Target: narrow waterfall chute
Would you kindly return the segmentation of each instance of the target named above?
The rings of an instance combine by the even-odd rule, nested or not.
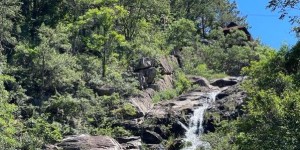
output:
[[[190,143],[182,150],[195,150],[200,147],[204,148],[205,149],[211,149],[211,147],[209,143],[201,140],[200,138],[204,131],[203,126],[204,116],[205,112],[214,101],[215,103],[216,95],[220,92],[218,91],[212,91],[214,92],[207,93],[203,93],[204,98],[202,98],[200,99],[203,104],[203,105],[196,109],[190,119],[188,128],[187,129],[185,135],[186,136],[184,140],[186,143]]]

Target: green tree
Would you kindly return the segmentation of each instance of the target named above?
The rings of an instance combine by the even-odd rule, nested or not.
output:
[[[298,35],[300,31],[299,22],[300,18],[299,15],[296,15],[292,13],[290,13],[290,10],[298,11],[299,7],[299,0],[269,0],[269,3],[267,7],[271,9],[273,11],[277,11],[281,14],[279,18],[282,19],[288,17],[289,21],[293,24],[296,24],[296,28],[295,26],[294,30]]]
[[[115,22],[117,19],[122,17],[126,15],[126,10],[122,9],[124,8],[120,6],[115,5],[117,6],[108,7],[104,7],[92,9],[90,9],[82,16],[80,16],[78,23],[79,29],[86,31],[88,34],[85,35],[85,41],[88,48],[97,53],[98,53],[98,57],[102,58],[102,77],[106,77],[107,62],[112,52],[117,45],[123,43],[121,42],[125,42],[125,39],[123,35],[119,34],[117,30],[113,27],[115,27]],[[92,30],[87,31],[86,28],[91,28]]]
[[[179,19],[179,20],[174,22],[170,25],[168,39],[168,43],[172,44],[174,47],[179,48],[185,47],[188,46],[192,46],[195,44],[196,40],[196,30],[194,22],[190,20],[186,19]]]
[[[20,31],[19,27],[18,29],[18,24],[17,20],[19,20],[20,16],[20,4],[18,0],[2,0],[0,3],[0,51],[4,50],[4,52],[7,56],[8,63],[11,63],[13,54],[14,52],[14,47],[17,42],[17,39],[18,31]]]
[[[0,96],[0,144],[0,148],[3,149],[17,149],[20,144],[18,137],[22,125],[15,115],[17,110],[17,106],[9,103],[10,99],[10,92],[5,89],[4,83],[7,82],[14,82],[15,80],[13,77],[3,74],[3,70],[5,70],[5,62],[4,58],[2,54],[0,54]]]

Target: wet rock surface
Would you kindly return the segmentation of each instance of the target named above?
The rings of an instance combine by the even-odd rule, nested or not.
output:
[[[242,77],[230,77],[222,79],[214,80],[211,84],[204,78],[196,77],[190,79],[201,86],[199,88],[181,95],[178,97],[168,101],[161,102],[157,104],[153,105],[152,109],[146,114],[147,118],[152,118],[152,120],[156,120],[151,124],[156,124],[157,127],[162,125],[167,126],[167,125],[172,127],[167,130],[178,137],[183,137],[186,130],[183,126],[188,126],[189,122],[189,119],[193,113],[198,107],[203,105],[203,102],[210,98],[207,95],[203,94],[205,92],[218,91],[215,102],[211,104],[206,112],[205,119],[203,123],[204,133],[210,132],[214,132],[216,128],[215,124],[220,121],[225,120],[235,119],[239,116],[243,114],[242,108],[243,102],[246,96],[246,92],[242,91],[240,85],[242,81]],[[156,132],[159,134],[166,140],[169,138],[163,136],[161,132]],[[155,132],[153,127],[147,129]],[[173,133],[177,131],[177,134]]]
[[[240,89],[241,78],[230,77],[222,79],[215,80],[209,83],[209,81],[202,77],[191,77],[190,80],[201,87],[198,88],[183,94],[178,97],[171,100],[163,101],[156,104],[151,103],[157,89],[151,88],[147,88],[136,97],[131,97],[130,102],[137,108],[139,112],[135,117],[130,120],[126,120],[116,126],[121,126],[132,132],[134,136],[130,137],[119,137],[115,139],[105,136],[76,135],[67,137],[61,142],[55,145],[45,145],[45,149],[52,150],[56,149],[77,150],[93,149],[110,150],[117,150],[121,149],[136,150],[146,147],[146,149],[172,149],[176,150],[182,148],[184,143],[183,139],[187,130],[191,117],[196,109],[204,105],[205,102],[209,101],[211,95],[203,93],[210,93],[214,91],[218,91],[213,102],[209,106],[205,113],[204,118],[203,127],[204,133],[210,132],[214,132],[216,128],[215,124],[223,120],[229,120],[234,119],[243,114],[242,107],[246,94],[246,93]],[[169,141],[173,138],[172,142]],[[165,88],[171,88],[170,86]]]

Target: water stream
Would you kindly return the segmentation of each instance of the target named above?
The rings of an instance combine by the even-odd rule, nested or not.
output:
[[[202,106],[196,109],[191,117],[189,122],[189,126],[187,128],[184,124],[180,123],[186,130],[184,142],[188,143],[186,147],[182,150],[196,150],[196,149],[201,147],[201,148],[206,150],[211,149],[210,144],[207,142],[203,141],[200,139],[202,134],[203,134],[204,130],[202,125],[204,118],[205,111],[208,109],[211,104],[215,101],[216,97],[216,95],[220,92],[216,91],[212,91],[214,92],[207,93],[203,93],[203,98],[200,99],[201,103],[202,101]]]

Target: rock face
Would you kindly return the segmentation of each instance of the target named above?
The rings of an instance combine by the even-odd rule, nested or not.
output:
[[[215,101],[210,105],[206,111],[203,125],[205,133],[210,132],[214,132],[216,128],[214,123],[224,120],[234,119],[243,114],[242,107],[243,101],[246,96],[245,92],[240,89],[240,83],[242,82],[242,78],[238,77],[231,77],[215,80],[210,83],[209,81],[202,77],[193,76],[189,78],[193,83],[201,86],[197,89],[183,94],[178,97],[171,100],[165,101],[155,104],[152,103],[152,99],[156,91],[172,88],[172,74],[162,74],[169,72],[167,70],[158,72],[162,75],[162,78],[153,84],[147,84],[147,88],[137,96],[129,98],[131,103],[138,108],[139,112],[135,119],[125,121],[118,125],[123,127],[128,130],[131,130],[134,136],[130,137],[120,137],[115,140],[109,137],[105,136],[78,135],[66,137],[61,143],[54,145],[49,145],[45,146],[45,149],[52,150],[56,149],[75,150],[84,150],[88,149],[101,150],[119,150],[123,149],[134,150],[142,149],[142,144],[143,142],[148,149],[165,149],[174,150],[181,149],[184,143],[182,139],[185,135],[186,130],[190,120],[189,119],[195,110],[204,104],[204,102],[212,98],[202,93],[208,93],[218,90]],[[168,143],[168,147],[165,147],[163,143],[171,138],[169,137],[175,137],[172,143]],[[139,68],[144,68],[138,71],[144,71],[148,63],[147,61]],[[148,69],[152,68],[152,66],[148,65]]]
[[[216,127],[215,128],[215,123],[223,120],[227,120],[234,119],[243,113],[242,109],[243,101],[246,96],[245,92],[240,89],[240,83],[242,82],[242,78],[238,77],[230,77],[213,81],[212,84],[204,78],[200,77],[190,77],[190,79],[193,83],[201,85],[200,88],[186,93],[174,99],[167,101],[165,101],[155,104],[151,110],[147,114],[147,119],[152,118],[152,124],[155,124],[155,126],[147,126],[147,130],[152,132],[152,136],[157,134],[153,134],[153,131],[161,136],[163,140],[167,140],[171,133],[177,137],[183,137],[186,130],[184,126],[187,126],[189,123],[189,119],[193,113],[198,107],[203,105],[203,101],[205,101],[210,98],[208,95],[203,95],[203,92],[208,93],[214,91],[218,91],[215,102],[211,104],[207,110],[205,116],[205,120],[203,124],[204,132],[214,132]],[[158,140],[157,136],[153,136],[157,139],[154,141],[142,138],[143,141],[147,140],[148,144],[157,144]],[[165,126],[169,126],[168,131],[164,131]],[[181,145],[179,144],[177,147]]]
[[[61,143],[57,144],[57,147],[66,150],[86,150],[90,149],[95,150],[122,150],[122,148],[120,144],[115,140],[109,137],[105,136],[93,136],[82,134],[84,135],[78,135],[66,137],[67,138],[63,139]]]
[[[137,65],[136,65],[134,70],[136,71],[134,72],[138,72],[140,70],[146,69],[151,67],[155,67],[157,63],[155,59],[150,58],[146,57],[142,57],[144,58],[139,59]]]
[[[161,57],[159,60],[160,65],[162,69],[162,74],[168,74],[168,75],[172,74],[174,70],[174,66],[178,66],[178,62],[176,57],[172,55],[168,56],[167,58],[167,56]]]
[[[129,101],[137,108],[138,112],[138,116],[141,117],[146,115],[152,108],[153,107],[152,98],[154,95],[155,91],[151,88],[147,88],[147,89],[143,91],[143,92],[138,95],[139,96],[129,98]]]
[[[142,147],[141,138],[139,136],[135,136],[133,137],[121,137],[116,139],[122,146],[123,149],[134,150],[138,150],[142,149]]]
[[[176,58],[172,55],[168,56],[161,57],[158,61],[148,58],[141,58],[138,62],[134,70],[138,75],[138,79],[140,84],[140,89],[142,89],[142,91],[139,95],[134,97],[130,97],[129,100],[137,109],[140,117],[145,115],[151,110],[153,106],[152,102],[152,98],[154,95],[155,91],[161,91],[173,88],[173,77],[174,67],[178,66],[178,63]]]

